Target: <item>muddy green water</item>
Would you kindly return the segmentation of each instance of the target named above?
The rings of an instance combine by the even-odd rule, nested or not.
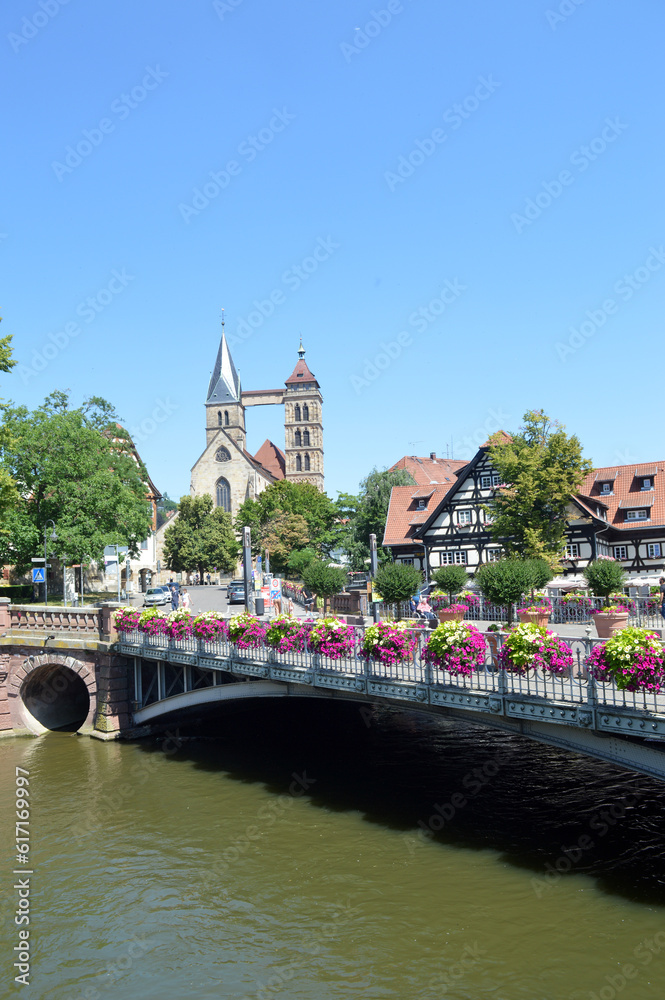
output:
[[[109,744],[70,734],[0,741],[0,798],[4,851],[2,922],[3,997],[77,998],[304,998],[444,998],[486,1000],[642,1000],[665,997],[664,785],[490,730],[444,724],[402,713],[373,713],[353,707],[302,702],[275,708],[274,703],[218,717],[172,738]],[[29,769],[31,801],[30,987],[13,985],[12,948],[17,941],[13,838],[15,766]]]

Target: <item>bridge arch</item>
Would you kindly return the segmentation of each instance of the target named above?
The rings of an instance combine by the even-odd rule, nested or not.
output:
[[[96,684],[94,671],[89,665],[74,658],[50,653],[28,658],[14,671],[8,681],[7,690],[10,713],[13,728],[18,730],[25,729],[34,734],[63,729],[77,731],[84,726],[93,726],[96,709]]]

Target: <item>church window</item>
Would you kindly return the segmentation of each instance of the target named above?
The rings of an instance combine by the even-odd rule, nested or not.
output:
[[[297,447],[301,447],[302,443],[302,437],[301,432],[302,431],[298,430],[295,433],[295,446]]]
[[[222,415],[221,411],[218,411],[218,425],[221,426],[222,426],[223,421],[222,420]]]
[[[229,426],[229,415],[228,411],[224,411],[224,420],[225,426]]]
[[[305,471],[309,471],[310,469],[310,458],[309,454],[305,454],[304,461],[304,465]]]
[[[305,422],[309,421],[309,408],[307,404],[303,404],[303,419]]]
[[[220,447],[217,451],[214,459],[218,462],[226,462],[231,460],[231,455],[229,451],[224,447]]]
[[[216,505],[229,513],[231,510],[231,492],[229,483],[225,478],[220,478],[216,484]]]
[[[302,471],[302,460],[300,454],[296,455],[296,471]]]
[[[303,444],[306,448],[310,446],[310,434],[308,430],[305,430],[303,434]]]
[[[295,407],[295,421],[300,423],[301,419],[301,410],[299,405],[297,404]]]

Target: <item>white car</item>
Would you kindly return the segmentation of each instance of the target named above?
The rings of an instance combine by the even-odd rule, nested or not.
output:
[[[155,587],[153,588],[149,588],[144,594],[144,599],[143,606],[157,606],[171,603],[171,596],[168,587]]]

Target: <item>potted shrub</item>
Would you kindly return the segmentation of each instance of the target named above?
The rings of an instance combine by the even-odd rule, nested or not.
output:
[[[282,653],[294,651],[300,652],[305,649],[311,625],[306,623],[302,620],[290,617],[286,614],[277,616],[271,620],[267,628],[265,639],[266,644],[277,652]]]
[[[338,567],[330,566],[322,560],[316,559],[310,561],[303,571],[304,584],[319,597],[323,598],[324,610],[325,615],[328,598],[342,592],[346,581],[346,572]]]
[[[417,634],[403,622],[380,622],[365,629],[359,653],[362,658],[374,660],[389,665],[397,664],[411,659],[418,642]]]
[[[229,640],[240,649],[261,647],[265,638],[266,630],[264,625],[255,617],[247,613],[243,613],[229,618],[227,625],[227,633]]]
[[[459,594],[468,584],[469,579],[467,571],[464,566],[457,566],[453,565],[440,568],[435,571],[432,575],[433,582],[437,585],[437,589],[448,595],[448,604],[451,605],[455,596]]]
[[[312,627],[309,638],[309,646],[315,652],[336,659],[353,656],[355,652],[356,636],[354,627],[339,619],[332,617],[317,620]]]
[[[443,622],[431,633],[422,654],[422,658],[425,662],[434,664],[440,669],[456,675],[468,676],[482,668],[485,660],[486,644],[481,632],[472,624],[465,622]]]
[[[646,629],[637,627],[625,627],[607,641],[596,646],[586,659],[587,670],[597,680],[604,683],[613,681],[620,690],[636,691],[641,690],[657,693],[665,687],[665,669],[663,649],[656,634]]]
[[[573,657],[570,647],[553,633],[534,624],[524,623],[513,627],[508,633],[498,656],[498,662],[501,669],[523,675],[528,669],[540,669],[545,673],[561,676],[569,675],[573,665]]]
[[[600,557],[587,565],[583,572],[593,595],[604,599],[604,605],[601,611],[592,612],[597,632],[599,638],[607,638],[628,624],[629,610],[623,603],[619,604],[611,601],[611,595],[624,585],[625,573],[620,563],[609,557]]]
[[[375,585],[385,604],[396,605],[409,600],[411,596],[418,592],[422,583],[422,574],[416,567],[400,563],[387,563],[379,568],[374,578]]]
[[[523,594],[530,590],[534,578],[533,569],[528,560],[502,558],[495,562],[485,563],[480,566],[475,575],[475,580],[484,598],[492,604],[499,606],[508,606],[508,625],[512,623],[513,604],[521,599]]]
[[[535,603],[531,603],[518,609],[517,613],[520,623],[532,623],[540,627],[544,627],[548,624],[552,609],[551,603],[548,599],[540,598]]]

